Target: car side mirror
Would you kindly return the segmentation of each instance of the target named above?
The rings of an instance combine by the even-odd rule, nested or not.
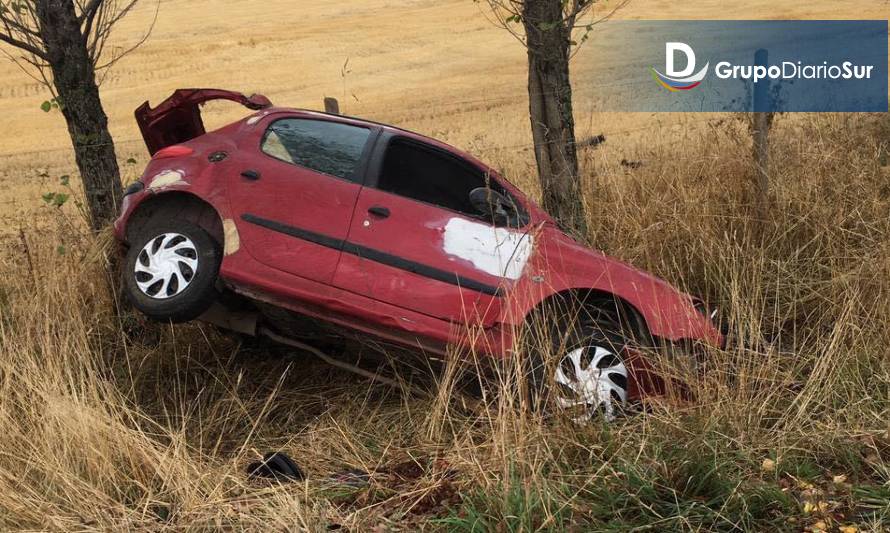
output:
[[[511,200],[503,194],[487,187],[479,187],[470,191],[469,196],[469,200],[472,207],[485,217],[497,225],[505,224],[516,217],[516,208]]]

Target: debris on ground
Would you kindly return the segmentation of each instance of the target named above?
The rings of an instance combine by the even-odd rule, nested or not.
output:
[[[260,478],[273,479],[277,481],[301,481],[305,479],[305,473],[294,463],[292,459],[282,452],[269,452],[264,456],[262,461],[254,462],[247,466],[247,473],[250,478]]]

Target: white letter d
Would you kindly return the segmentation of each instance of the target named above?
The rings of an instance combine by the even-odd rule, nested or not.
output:
[[[695,55],[693,49],[687,44],[679,42],[666,42],[666,76],[682,78],[692,74],[695,67]],[[687,57],[687,63],[686,68],[681,71],[675,71],[674,66],[674,62],[675,52],[683,52]]]

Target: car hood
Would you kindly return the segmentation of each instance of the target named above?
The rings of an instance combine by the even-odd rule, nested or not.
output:
[[[722,341],[718,330],[709,318],[695,309],[693,297],[654,275],[580,244],[552,226],[546,224],[538,238],[539,245],[530,274],[544,279],[550,289],[555,292],[567,290],[595,290],[609,293],[619,297],[634,308],[643,317],[652,335],[670,340],[699,339],[716,344]]]

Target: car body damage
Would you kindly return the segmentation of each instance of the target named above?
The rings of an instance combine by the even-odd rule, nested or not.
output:
[[[471,156],[438,141],[394,127],[343,116],[271,106],[265,97],[213,90],[179,90],[153,110],[145,103],[136,113],[152,158],[137,186],[130,188],[115,226],[117,238],[126,244],[152,221],[161,218],[186,219],[203,229],[220,244],[219,284],[264,309],[271,306],[433,353],[443,353],[447,344],[460,344],[497,356],[510,353],[515,332],[541,303],[560,296],[606,295],[635,314],[648,335],[663,342],[701,341],[717,346],[723,338],[709,317],[695,308],[693,298],[653,276],[579,244],[557,228],[551,217],[492,169]],[[259,111],[214,132],[204,134],[196,106],[215,98],[232,100]],[[499,207],[483,213],[469,199],[478,187],[489,188]]]
[[[265,96],[256,94],[248,96],[236,92],[213,89],[179,89],[153,109],[146,100],[135,112],[135,117],[150,154],[154,154],[165,147],[188,141],[205,133],[199,106],[208,101],[221,99],[233,101],[255,110],[270,107],[271,103]]]
[[[223,219],[224,245],[224,254],[227,256],[237,252],[240,248],[240,237],[237,230],[237,227],[232,219]]]
[[[155,190],[178,185],[183,186],[187,186],[188,182],[184,180],[184,172],[180,170],[167,169],[162,171],[153,177],[149,178],[147,186],[149,190]]]
[[[519,279],[533,250],[533,236],[526,232],[494,227],[489,224],[480,223],[452,217],[445,226],[443,248],[445,252],[455,258],[468,261],[476,268],[484,272],[512,280]]]

